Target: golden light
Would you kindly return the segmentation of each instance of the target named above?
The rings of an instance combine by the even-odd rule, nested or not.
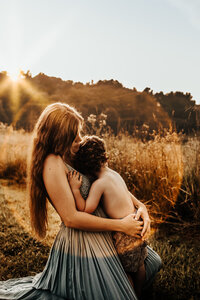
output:
[[[12,82],[16,82],[20,80],[21,76],[21,70],[19,69],[17,70],[13,70],[8,72],[8,75],[10,79]]]

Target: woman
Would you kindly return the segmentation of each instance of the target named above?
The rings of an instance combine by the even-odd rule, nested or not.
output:
[[[60,230],[51,249],[47,263],[43,272],[33,277],[28,277],[0,282],[0,299],[78,299],[105,299],[109,300],[122,299],[137,299],[134,291],[124,271],[114,248],[109,231],[120,231],[135,236],[146,232],[149,227],[149,218],[145,206],[141,203],[139,210],[144,223],[136,220],[130,215],[121,220],[106,219],[100,207],[95,211],[95,215],[77,211],[72,193],[66,176],[69,170],[72,170],[73,156],[78,150],[81,139],[80,135],[83,119],[72,107],[62,103],[55,103],[46,107],[35,126],[29,172],[30,205],[32,226],[37,234],[41,237],[45,237],[47,225],[47,199],[51,202],[61,218],[62,222]],[[146,285],[148,285],[159,269],[161,264],[159,256],[149,247],[148,256],[145,261],[146,273]],[[87,197],[90,185],[89,179],[83,175],[82,196]]]

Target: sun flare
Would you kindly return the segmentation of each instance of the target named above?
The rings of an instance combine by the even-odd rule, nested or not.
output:
[[[9,72],[8,71],[8,75],[11,81],[15,82],[19,81],[19,80],[21,77],[21,70],[19,69],[17,70],[13,70]]]

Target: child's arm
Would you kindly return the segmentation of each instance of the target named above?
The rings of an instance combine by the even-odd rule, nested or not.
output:
[[[85,209],[85,201],[81,195],[80,190],[80,189],[82,182],[82,177],[79,173],[74,171],[69,171],[67,175],[69,183],[75,199],[77,210],[82,211],[86,210]]]
[[[90,189],[89,194],[86,200],[85,201],[81,195],[80,190],[80,189],[82,181],[82,176],[77,172],[69,172],[68,175],[68,179],[74,196],[76,203],[77,208],[79,211],[83,211],[89,213],[90,213],[94,212],[98,205],[101,197],[103,193],[103,186],[102,181],[98,179],[92,184]]]

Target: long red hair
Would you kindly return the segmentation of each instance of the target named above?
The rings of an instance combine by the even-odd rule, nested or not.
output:
[[[36,234],[41,238],[45,237],[48,223],[47,220],[47,199],[48,195],[43,180],[43,167],[45,158],[50,154],[60,155],[62,158],[65,154],[70,156],[70,149],[74,140],[77,135],[79,128],[83,121],[82,116],[72,107],[64,103],[57,102],[47,106],[40,116],[34,128],[30,156],[28,160],[28,187],[30,203],[30,207],[31,225]]]

